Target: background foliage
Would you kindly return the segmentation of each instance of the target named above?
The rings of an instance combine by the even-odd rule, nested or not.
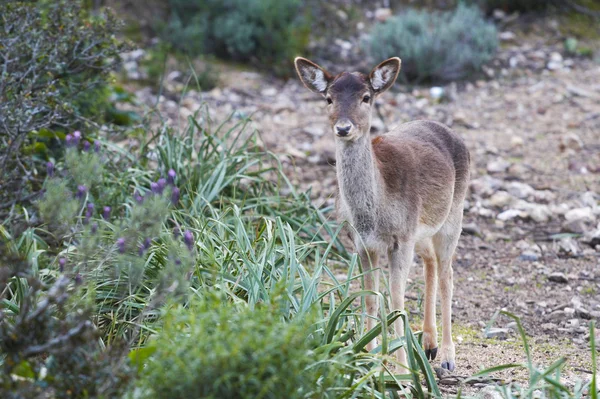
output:
[[[367,42],[371,59],[382,60],[400,54],[402,58],[402,68],[400,73],[404,80],[420,82],[427,80],[453,80],[463,78],[480,70],[481,66],[492,58],[498,45],[496,27],[491,23],[486,21],[477,7],[461,4],[453,11],[446,12],[409,10],[389,19],[384,23],[375,25]]]

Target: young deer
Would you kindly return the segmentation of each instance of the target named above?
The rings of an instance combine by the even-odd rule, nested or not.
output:
[[[379,290],[378,255],[387,250],[390,266],[390,288],[393,308],[403,310],[406,281],[415,251],[424,260],[425,290],[425,304],[423,332],[424,349],[429,359],[434,360],[438,352],[435,307],[438,281],[440,286],[442,315],[442,336],[441,357],[442,367],[451,371],[455,369],[455,350],[451,333],[451,309],[453,290],[452,258],[462,230],[463,203],[468,186],[470,155],[462,139],[447,127],[433,121],[416,121],[404,124],[371,140],[370,131],[373,104],[375,97],[390,88],[395,81],[400,70],[401,62],[400,58],[391,58],[376,66],[368,76],[358,72],[333,75],[309,60],[299,57],[295,61],[296,70],[303,84],[310,90],[324,96],[336,144],[336,167],[339,190],[337,205],[340,217],[350,222],[355,231],[353,239],[364,269],[366,290]],[[378,307],[376,295],[366,298],[368,316],[367,329],[373,328]],[[398,336],[403,336],[403,322],[399,318],[394,324]],[[399,364],[406,365],[406,354],[402,348],[397,354]],[[367,349],[372,350],[376,345],[372,341]]]

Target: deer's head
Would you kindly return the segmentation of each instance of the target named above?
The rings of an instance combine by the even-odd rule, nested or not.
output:
[[[338,139],[353,141],[364,135],[368,135],[370,130],[372,110],[375,97],[390,88],[397,78],[401,65],[401,61],[398,57],[391,58],[381,63],[372,70],[368,76],[358,72],[344,72],[338,75],[334,76],[316,64],[305,58],[297,57],[295,61],[295,66],[300,79],[308,89],[324,96],[333,132]]]

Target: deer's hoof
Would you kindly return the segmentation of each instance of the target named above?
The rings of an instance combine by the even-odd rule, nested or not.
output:
[[[438,349],[437,347],[430,349],[426,349],[425,352],[426,356],[428,360],[433,360],[436,358]]]
[[[453,361],[443,361],[441,365],[442,368],[447,370],[450,371],[454,371],[456,367],[455,362]]]

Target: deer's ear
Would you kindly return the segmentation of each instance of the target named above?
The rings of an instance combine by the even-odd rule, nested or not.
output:
[[[298,56],[294,61],[297,73],[300,79],[308,89],[314,92],[322,94],[326,91],[328,83],[332,80],[332,75],[318,65],[307,59]]]
[[[397,57],[393,57],[381,63],[373,69],[369,75],[369,80],[373,90],[377,93],[381,93],[389,89],[394,83],[398,75],[401,68],[401,60]]]

